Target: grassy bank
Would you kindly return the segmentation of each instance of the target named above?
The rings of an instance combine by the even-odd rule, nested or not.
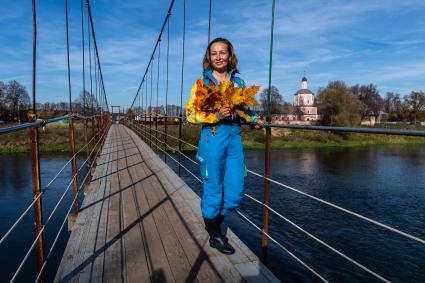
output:
[[[409,137],[351,133],[333,133],[318,131],[299,130],[287,129],[273,129],[272,134],[272,149],[276,150],[294,148],[312,148],[335,147],[352,147],[382,145],[403,144],[425,144],[425,138],[417,137]],[[68,125],[63,123],[53,123],[39,129],[40,145],[40,152],[69,152],[68,135]],[[0,154],[17,153],[24,153],[29,152],[28,130],[18,132],[0,136]],[[245,149],[264,149],[264,134],[263,130],[252,130],[246,126],[242,126],[241,131]],[[197,145],[200,132],[200,126],[186,125],[182,129],[183,139],[189,143]],[[83,125],[79,122],[75,123],[76,151],[84,145]],[[168,131],[169,135],[178,136],[178,125],[168,126]],[[178,147],[178,141],[168,136],[167,143],[174,147]],[[183,144],[183,150],[195,150],[193,147]],[[158,133],[158,138],[163,140],[163,136]],[[158,126],[159,130],[163,131],[163,126]],[[156,133],[152,130],[153,135]]]
[[[381,145],[404,144],[425,144],[425,137],[409,137],[351,133],[331,133],[319,131],[284,129],[273,129],[272,134],[272,149],[279,150],[293,148],[312,148],[335,147],[349,147],[370,146]],[[264,134],[263,130],[251,130],[249,127],[243,126],[241,132],[245,149],[264,149]],[[201,127],[192,125],[185,125],[182,130],[182,135],[184,140],[192,144],[197,145]],[[178,136],[178,126],[168,126],[168,133],[174,136]],[[174,147],[178,146],[178,141],[168,137],[166,142]],[[183,144],[183,149],[188,150],[194,150],[193,147]],[[163,141],[163,136],[159,134],[158,138]],[[153,130],[151,134],[156,134]],[[161,126],[159,129],[163,130]]]
[[[68,123],[51,123],[43,128],[39,128],[39,132],[40,152],[69,152],[70,150],[68,137],[69,135]],[[0,136],[0,154],[26,153],[30,152],[29,135],[29,130],[23,130],[17,132],[6,134]],[[75,140],[76,150],[78,150],[84,145],[83,124],[77,122],[74,124],[75,132]]]

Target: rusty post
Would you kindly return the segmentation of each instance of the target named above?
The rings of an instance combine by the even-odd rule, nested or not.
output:
[[[262,262],[267,265],[268,241],[268,237],[264,233],[268,234],[269,230],[269,209],[263,205],[262,226],[262,231],[264,232],[262,235]],[[264,177],[269,178],[270,176],[270,169],[271,147],[271,128],[266,126],[265,131],[265,172]],[[263,203],[268,206],[270,198],[269,199],[270,191],[270,187],[269,189],[270,184],[269,180],[265,179],[264,180]],[[266,116],[266,120],[269,124],[271,121],[271,116]]]
[[[152,116],[150,111],[149,118],[149,144],[152,149]]]
[[[155,142],[158,147],[158,111],[157,114],[155,118]],[[155,147],[156,150],[159,148]]]
[[[91,120],[92,137],[93,139],[93,150],[95,153],[95,147],[97,140],[95,129],[96,127],[96,118],[94,115]],[[92,156],[94,166],[95,166],[96,158],[94,155],[93,158]]]
[[[77,164],[76,166],[75,149],[74,128],[74,122],[73,118],[69,118],[69,135],[70,153],[72,160],[72,170],[73,186],[73,190],[75,199],[74,204],[74,214],[77,215],[79,210],[78,205],[78,189],[77,174],[76,170]]]
[[[181,161],[181,153],[180,153],[182,149],[182,141],[181,143],[182,137],[182,115],[180,112],[179,121],[179,136],[178,147],[179,151],[178,156],[178,165],[179,163],[178,172],[178,173],[180,177],[182,172]]]
[[[87,178],[87,183],[90,183],[91,179],[91,175],[90,160],[90,146],[88,143],[88,123],[87,119],[84,119],[84,137],[86,148],[86,156],[87,160],[86,165],[88,177]]]
[[[167,114],[165,114],[164,119],[164,133],[165,131],[164,138],[164,151],[167,152]],[[167,160],[167,154],[164,154],[164,162],[168,161]]]
[[[41,194],[40,171],[39,146],[38,128],[30,128],[29,131],[31,153],[32,175],[32,191],[33,199],[37,198]],[[42,215],[42,207],[41,196],[34,204],[34,230],[36,238],[40,232],[43,226]],[[42,234],[37,241],[35,249],[36,254],[36,258],[37,270],[40,271],[43,265],[44,261],[44,238]],[[36,114],[29,114],[29,119],[32,123],[36,121]],[[45,282],[44,271],[41,275],[39,282]]]

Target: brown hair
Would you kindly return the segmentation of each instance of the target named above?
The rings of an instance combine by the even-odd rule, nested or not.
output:
[[[210,57],[211,48],[212,44],[219,42],[221,42],[227,45],[227,49],[229,54],[229,62],[227,67],[228,71],[232,70],[236,73],[240,73],[239,72],[237,68],[238,60],[233,47],[229,40],[228,40],[224,38],[216,38],[210,42],[206,50],[203,60],[203,70],[206,71],[213,68]]]

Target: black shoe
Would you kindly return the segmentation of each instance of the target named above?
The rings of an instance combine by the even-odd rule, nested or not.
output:
[[[219,251],[224,254],[232,254],[236,251],[235,250],[228,242],[226,242],[220,232],[219,221],[219,217],[217,217],[213,219],[204,219],[206,229],[209,234],[210,237],[209,242],[211,247],[215,248]]]
[[[219,215],[218,217],[219,221],[218,219],[219,223],[219,229],[220,233],[226,242],[228,242],[228,239],[224,233],[223,234],[221,227],[222,229],[222,225],[221,224],[223,223],[225,216],[223,215]]]

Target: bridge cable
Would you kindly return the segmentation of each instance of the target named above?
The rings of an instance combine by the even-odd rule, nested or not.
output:
[[[159,112],[159,88],[160,70],[160,62],[161,44],[161,39],[159,40],[158,49],[158,55],[157,74],[156,91],[156,111]],[[158,118],[157,116],[156,118]]]
[[[86,97],[85,78],[85,43],[84,36],[85,38],[84,29],[84,17],[83,0],[80,0],[81,14],[81,23],[82,43],[82,61],[83,69],[82,67],[83,73],[83,105],[84,103],[83,110],[83,114],[86,115],[86,101],[87,97]]]
[[[208,39],[207,46],[209,45],[210,41],[211,26],[211,22],[212,8],[212,0],[209,0],[209,13],[208,28]]]
[[[67,56],[67,60],[68,80],[68,84],[69,104],[69,111],[70,115],[73,111],[72,106],[72,100],[71,81],[70,62],[69,42],[69,33],[68,6],[68,0],[65,0],[66,8],[66,38]]]
[[[33,58],[32,79],[32,113],[36,115],[36,86],[36,67],[37,43],[37,30],[36,9],[36,5],[35,0],[32,0],[32,4],[33,22]]]
[[[92,72],[92,65],[91,42],[90,26],[90,22],[88,19],[87,21],[87,25],[88,47],[89,62],[90,76],[90,89],[91,109],[92,114],[90,115],[94,115],[94,100],[95,96],[93,95],[93,91]],[[86,4],[87,6],[87,1]],[[91,122],[93,123],[93,121]],[[91,125],[93,126],[93,124]],[[87,16],[88,18],[88,15]]]
[[[93,24],[93,20],[90,7],[89,0],[86,0],[88,14],[89,16],[90,25],[93,38],[94,49],[95,51],[97,61],[99,68],[99,76],[102,83],[102,88],[104,95],[106,107],[108,110],[109,112],[109,107],[107,99],[106,94],[104,83],[103,76],[101,68],[99,55],[96,38],[95,33],[94,25]]]
[[[170,15],[171,15],[171,11],[173,7],[175,0],[172,0],[169,7],[166,17],[163,24],[157,40],[153,51],[151,56],[148,62],[148,66],[147,67],[140,83],[137,91],[136,94],[139,92],[142,86],[142,84],[145,80],[147,76],[149,68],[149,64],[150,65],[156,51],[158,44],[158,40],[160,39],[166,24],[168,20]],[[136,97],[137,96],[135,96],[132,103],[130,107],[132,107],[135,101]]]

